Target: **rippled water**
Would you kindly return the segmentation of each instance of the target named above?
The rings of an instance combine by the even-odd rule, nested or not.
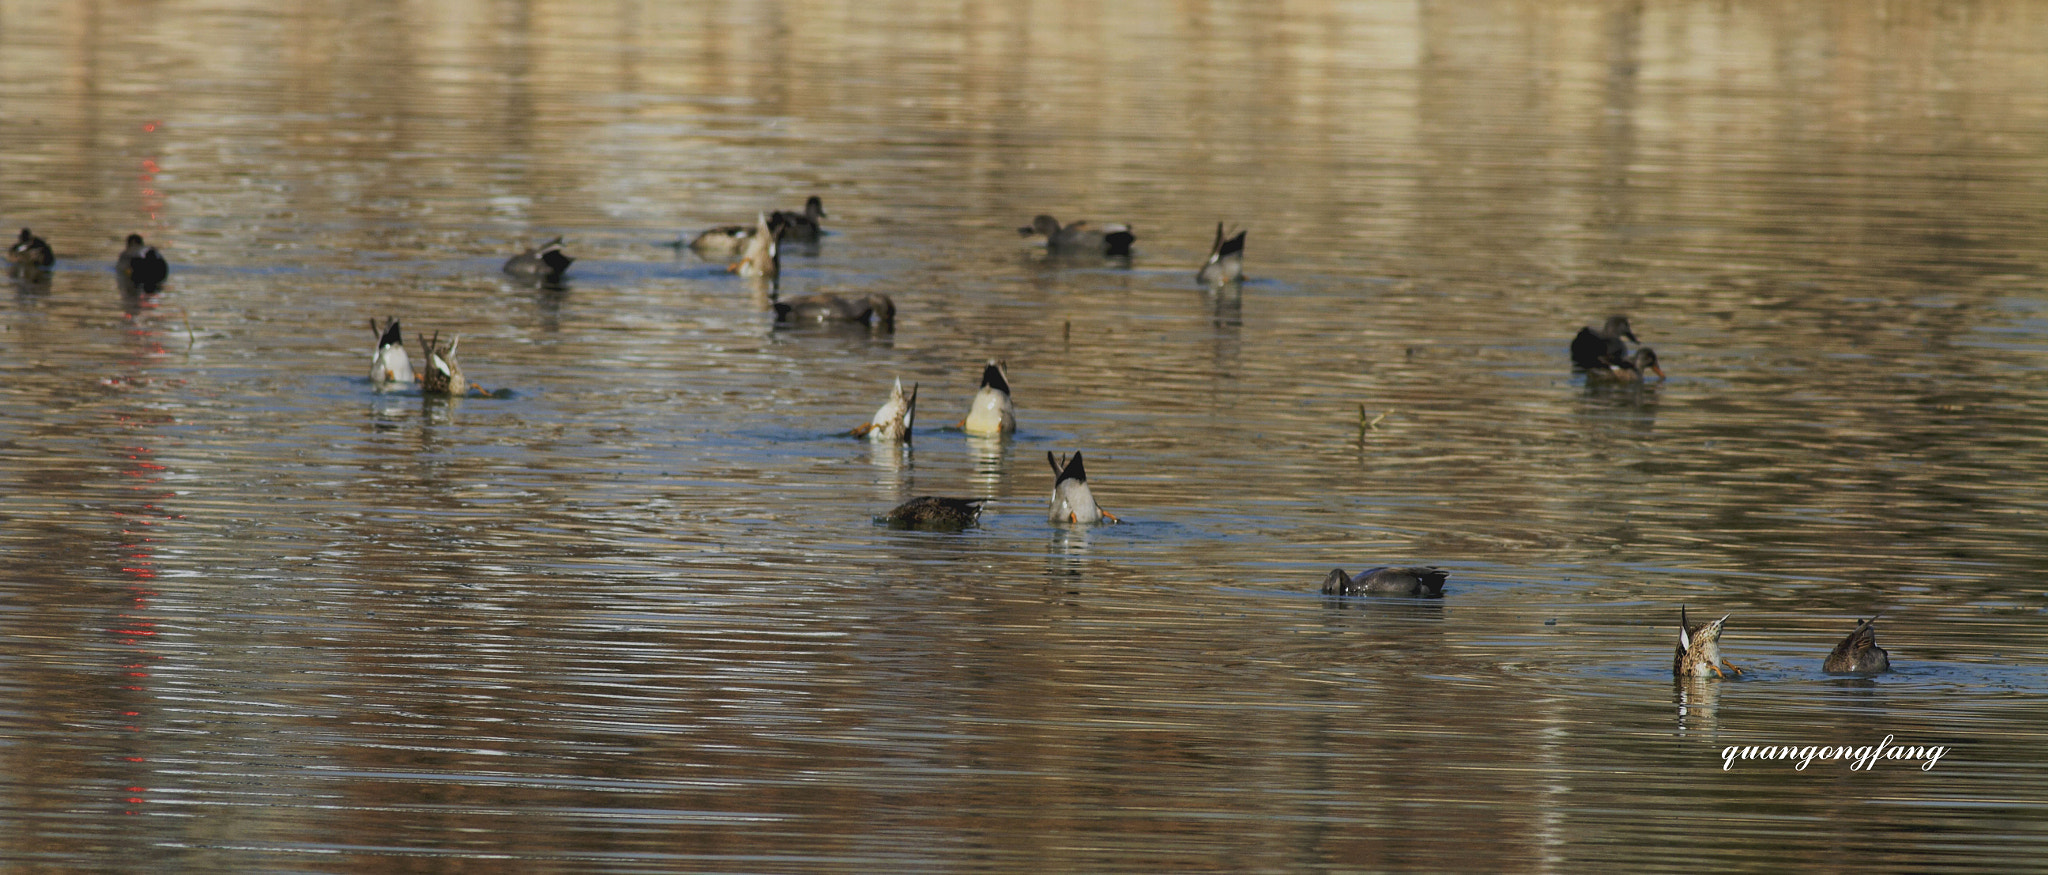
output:
[[[2029,869],[2048,843],[2042,508],[2048,464],[2048,297],[2044,290],[2048,14],[2023,2],[1778,9],[1717,4],[997,5],[263,4],[194,0],[137,7],[31,3],[0,8],[0,228],[35,227],[62,258],[49,280],[0,294],[0,665],[0,859],[11,869],[301,871],[1060,871]],[[773,330],[748,282],[663,242],[820,194],[830,214],[820,246],[785,257],[781,294],[887,292],[901,309],[895,333]],[[370,391],[368,319],[394,315],[412,331],[460,332],[466,371],[498,395],[450,401]],[[1646,387],[1589,387],[1567,367],[1571,333],[1623,311],[1672,375]],[[1136,224],[1131,263],[1050,263],[1014,230],[1036,213]],[[1327,569],[1415,561],[1452,570],[1441,602],[1315,596]],[[1674,686],[1667,667],[1679,608],[1729,620],[1723,651],[1746,676]],[[1046,523],[1047,453],[1080,451],[1116,526],[1070,531]],[[1872,745],[1945,745],[1935,765],[1722,761],[1729,745]],[[986,358],[1007,361],[1021,425],[1007,442],[954,431]],[[957,534],[888,530],[873,518],[919,494],[992,498],[980,526]],[[1877,613],[1896,671],[1870,680],[1821,675],[1819,661],[1859,617]],[[1191,278],[1218,220],[1251,229],[1242,294],[1204,293]],[[914,449],[849,440],[898,377],[921,386]],[[161,295],[124,298],[108,266],[131,230],[164,248],[174,272]],[[558,233],[579,259],[563,289],[526,288],[497,271],[507,254]]]

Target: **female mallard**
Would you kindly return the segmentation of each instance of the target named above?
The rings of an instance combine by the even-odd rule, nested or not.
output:
[[[508,260],[502,268],[505,273],[530,282],[559,283],[570,265],[575,259],[562,252],[563,238],[559,236],[524,251]]]
[[[826,217],[820,197],[814,195],[807,198],[803,212],[776,211],[769,218],[769,224],[777,230],[782,240],[795,243],[812,244],[818,242],[821,232],[820,219]]]
[[[1383,595],[1440,598],[1449,573],[1436,567],[1376,567],[1363,571],[1355,577],[1347,575],[1341,568],[1332,569],[1323,581],[1322,590],[1323,595],[1350,596]]]
[[[1868,674],[1889,671],[1888,652],[1877,646],[1875,638],[1875,622],[1878,617],[1874,616],[1868,620],[1861,620],[1853,631],[1836,646],[1823,663],[1824,672],[1842,674]]]
[[[399,321],[393,317],[381,329],[373,317],[369,322],[377,339],[370,375],[374,390],[381,392],[394,384],[412,384],[417,380],[407,354]]]
[[[455,356],[460,335],[452,335],[449,343],[444,348],[438,344],[438,330],[432,338],[420,334],[426,365],[425,372],[421,375],[422,391],[429,395],[460,396],[468,393],[473,386],[463,375]]]
[[[1219,288],[1242,280],[1242,263],[1247,231],[1240,230],[1226,239],[1224,225],[1219,221],[1209,257],[1198,272],[1198,282],[1213,288]]]
[[[118,276],[124,285],[145,292],[155,292],[168,276],[168,264],[155,247],[147,245],[141,235],[131,233],[126,240],[126,246],[117,259],[116,268]]]
[[[851,431],[852,436],[864,436],[872,442],[911,442],[918,386],[914,383],[907,396],[898,377],[889,398],[876,412],[869,423],[858,426]]]
[[[54,252],[45,240],[35,235],[29,228],[23,227],[20,232],[18,241],[9,248],[7,255],[11,270],[22,275],[44,271],[51,267],[55,260]]]
[[[1641,343],[1632,332],[1628,318],[1622,315],[1615,315],[1608,318],[1600,329],[1584,325],[1571,342],[1571,355],[1576,366],[1589,371],[1604,370],[1628,357],[1629,351],[1624,340]]]
[[[832,293],[821,293],[788,299],[775,298],[772,302],[776,323],[786,325],[815,324],[845,324],[862,323],[883,331],[893,331],[895,307],[891,298],[885,294],[873,293],[857,299],[846,298]]]
[[[1091,524],[1103,521],[1120,522],[1115,516],[1101,509],[1094,499],[1088,485],[1081,452],[1077,451],[1071,458],[1063,463],[1048,450],[1048,461],[1055,474],[1055,483],[1049,510],[1049,521],[1054,523]]]
[[[744,277],[774,279],[779,276],[779,246],[778,235],[769,225],[766,216],[757,214],[757,222],[754,232],[748,236],[741,260],[729,266],[728,270]]]
[[[985,499],[968,499],[931,496],[921,496],[902,503],[879,520],[891,528],[937,531],[957,531],[975,524]]]
[[[1738,676],[1743,672],[1720,656],[1719,641],[1727,615],[1710,623],[1694,626],[1688,624],[1684,606],[1682,606],[1679,639],[1674,658],[1674,676],[1678,678],[1716,676],[1723,677]]]
[[[1046,249],[1054,255],[1098,255],[1112,257],[1128,257],[1135,238],[1131,226],[1119,223],[1108,223],[1097,225],[1084,220],[1062,226],[1053,216],[1041,214],[1035,217],[1031,226],[1018,228],[1021,236],[1042,235],[1046,237]]]
[[[1006,435],[1015,431],[1014,407],[1003,361],[990,360],[984,369],[979,386],[971,402],[970,411],[959,427],[969,435],[989,437]]]

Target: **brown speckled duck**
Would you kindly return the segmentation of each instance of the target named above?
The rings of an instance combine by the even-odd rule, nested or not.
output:
[[[975,525],[985,499],[969,499],[932,496],[920,496],[897,506],[878,520],[891,528],[937,531],[956,531]]]
[[[1678,645],[1674,657],[1674,677],[1678,678],[1715,676],[1720,677],[1738,676],[1743,672],[1720,657],[1719,642],[1727,616],[1711,622],[1695,626],[1688,624],[1684,606],[1682,606]]]
[[[1860,620],[1854,630],[1836,646],[1824,662],[1823,668],[1826,673],[1847,674],[1867,674],[1880,673],[1890,670],[1888,652],[1877,646],[1875,636],[1875,623],[1878,617],[1874,616],[1868,620]]]

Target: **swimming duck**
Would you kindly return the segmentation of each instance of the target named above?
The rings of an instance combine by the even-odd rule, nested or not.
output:
[[[1047,250],[1054,255],[1102,255],[1110,257],[1128,257],[1136,236],[1128,224],[1106,223],[1099,226],[1084,220],[1062,226],[1053,216],[1041,214],[1035,217],[1031,226],[1018,228],[1021,236],[1042,235],[1046,237]]]
[[[921,496],[907,501],[888,512],[880,521],[892,528],[937,531],[957,531],[975,524],[985,499],[968,499],[931,496]]]
[[[23,274],[44,271],[54,264],[55,259],[53,251],[46,241],[35,235],[29,228],[23,227],[20,232],[18,241],[8,249],[7,256],[12,270]]]
[[[444,348],[438,344],[438,330],[431,339],[425,335],[420,335],[426,363],[426,370],[421,376],[423,393],[431,395],[461,396],[468,393],[473,386],[464,376],[456,359],[456,351],[460,335],[452,335],[449,343]]]
[[[816,243],[821,235],[820,219],[827,217],[820,197],[814,195],[807,198],[803,212],[776,211],[769,218],[770,226],[777,230],[781,240],[798,243]]]
[[[1385,595],[1440,598],[1449,573],[1435,567],[1376,567],[1363,571],[1355,577],[1347,575],[1341,568],[1332,569],[1322,584],[1322,594],[1344,596]]]
[[[1888,652],[1877,646],[1875,638],[1875,624],[1877,616],[1860,621],[1854,630],[1836,646],[1824,662],[1823,672],[1841,674],[1861,674],[1880,673],[1890,670]]]
[[[1626,383],[1645,382],[1648,378],[1648,373],[1654,372],[1660,381],[1666,378],[1655,351],[1648,347],[1638,347],[1634,352],[1621,359],[1607,362],[1604,366],[1586,370],[1588,379],[1602,379]]]
[[[399,320],[392,318],[381,329],[373,317],[369,322],[374,334],[379,338],[373,356],[370,378],[376,391],[382,392],[395,383],[408,385],[417,381],[405,348]]]
[[[1003,436],[1015,431],[1014,407],[1003,361],[991,360],[985,366],[978,389],[971,402],[969,413],[959,426],[966,434],[977,436]]]
[[[141,235],[131,233],[126,240],[126,246],[117,259],[116,268],[119,279],[144,292],[154,292],[168,276],[168,264],[155,247],[147,245]]]
[[[503,266],[503,272],[524,280],[553,284],[561,282],[566,271],[575,259],[562,252],[563,238],[558,236],[510,258]]]
[[[918,385],[914,383],[907,397],[899,377],[895,381],[890,397],[876,412],[869,423],[854,428],[850,433],[854,436],[864,436],[874,442],[910,442],[915,413]]]
[[[765,214],[757,214],[757,222],[754,232],[748,236],[741,260],[729,266],[728,270],[744,277],[776,279],[779,275],[779,242],[776,232],[770,227]]]
[[[1628,357],[1629,351],[1623,340],[1640,342],[1632,332],[1628,318],[1622,315],[1616,315],[1608,318],[1601,328],[1596,329],[1590,326],[1583,326],[1571,343],[1571,355],[1576,366],[1591,371],[1606,369]]]
[[[1240,230],[1226,239],[1224,225],[1219,222],[1209,256],[1197,275],[1198,282],[1213,288],[1224,286],[1242,279],[1242,261],[1247,231]]]
[[[773,298],[772,303],[777,324],[794,325],[800,324],[867,323],[871,328],[892,332],[895,309],[892,299],[885,294],[872,293],[861,298],[846,298],[830,292],[787,299]]]
[[[1081,452],[1077,451],[1070,459],[1063,462],[1048,451],[1048,461],[1055,474],[1055,484],[1049,510],[1049,520],[1054,523],[1092,524],[1106,520],[1120,522],[1115,516],[1101,509],[1095,501],[1088,485]]]
[[[731,258],[742,254],[755,231],[755,226],[735,224],[720,226],[705,230],[686,244],[691,250],[708,260]]]
[[[1679,678],[1694,677],[1705,677],[1711,674],[1721,677],[1739,676],[1743,671],[1720,657],[1719,641],[1727,615],[1710,623],[1695,626],[1688,624],[1684,606],[1682,606],[1679,639],[1674,658],[1674,676]]]

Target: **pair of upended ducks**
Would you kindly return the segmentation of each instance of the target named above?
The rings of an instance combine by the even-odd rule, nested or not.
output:
[[[1654,350],[1641,344],[1632,331],[1628,318],[1622,315],[1615,315],[1608,318],[1601,327],[1583,326],[1572,341],[1570,349],[1575,366],[1584,370],[1589,379],[1605,379],[1623,382],[1641,382],[1647,379],[1647,373],[1654,372],[1661,381],[1665,376]],[[1627,342],[1635,342],[1639,346],[1631,352]]]
[[[369,323],[378,339],[371,366],[370,377],[374,390],[381,393],[395,386],[405,386],[418,383],[423,394],[432,395],[459,396],[472,392],[486,394],[483,388],[467,380],[455,358],[460,335],[452,335],[445,345],[440,342],[438,330],[432,337],[423,334],[419,336],[427,365],[424,372],[416,374],[406,349],[399,321],[395,317],[380,327],[374,318]]]
[[[1681,618],[1673,665],[1674,677],[1681,678],[1714,676],[1723,678],[1742,675],[1742,670],[1721,657],[1719,643],[1727,616],[1708,623],[1688,624],[1685,607],[1681,605]],[[1888,652],[1876,645],[1875,626],[1878,616],[1866,620],[1859,620],[1856,627],[1833,649],[1823,664],[1823,671],[1832,674],[1873,674],[1888,671],[1890,667]]]
[[[999,437],[1015,432],[1014,404],[1003,361],[990,360],[985,366],[967,416],[957,424],[963,432],[976,437]],[[898,377],[888,399],[876,412],[868,423],[855,427],[849,434],[878,442],[910,442],[917,403],[918,384],[914,383],[907,394]]]
[[[1054,256],[1099,256],[1113,258],[1128,258],[1136,237],[1130,225],[1119,223],[1097,224],[1084,220],[1062,225],[1054,216],[1042,214],[1035,217],[1032,224],[1018,229],[1022,236],[1043,235],[1048,253]],[[1243,230],[1227,231],[1223,223],[1218,223],[1209,254],[1197,274],[1197,281],[1212,287],[1221,287],[1243,280],[1242,265],[1247,232]]]

